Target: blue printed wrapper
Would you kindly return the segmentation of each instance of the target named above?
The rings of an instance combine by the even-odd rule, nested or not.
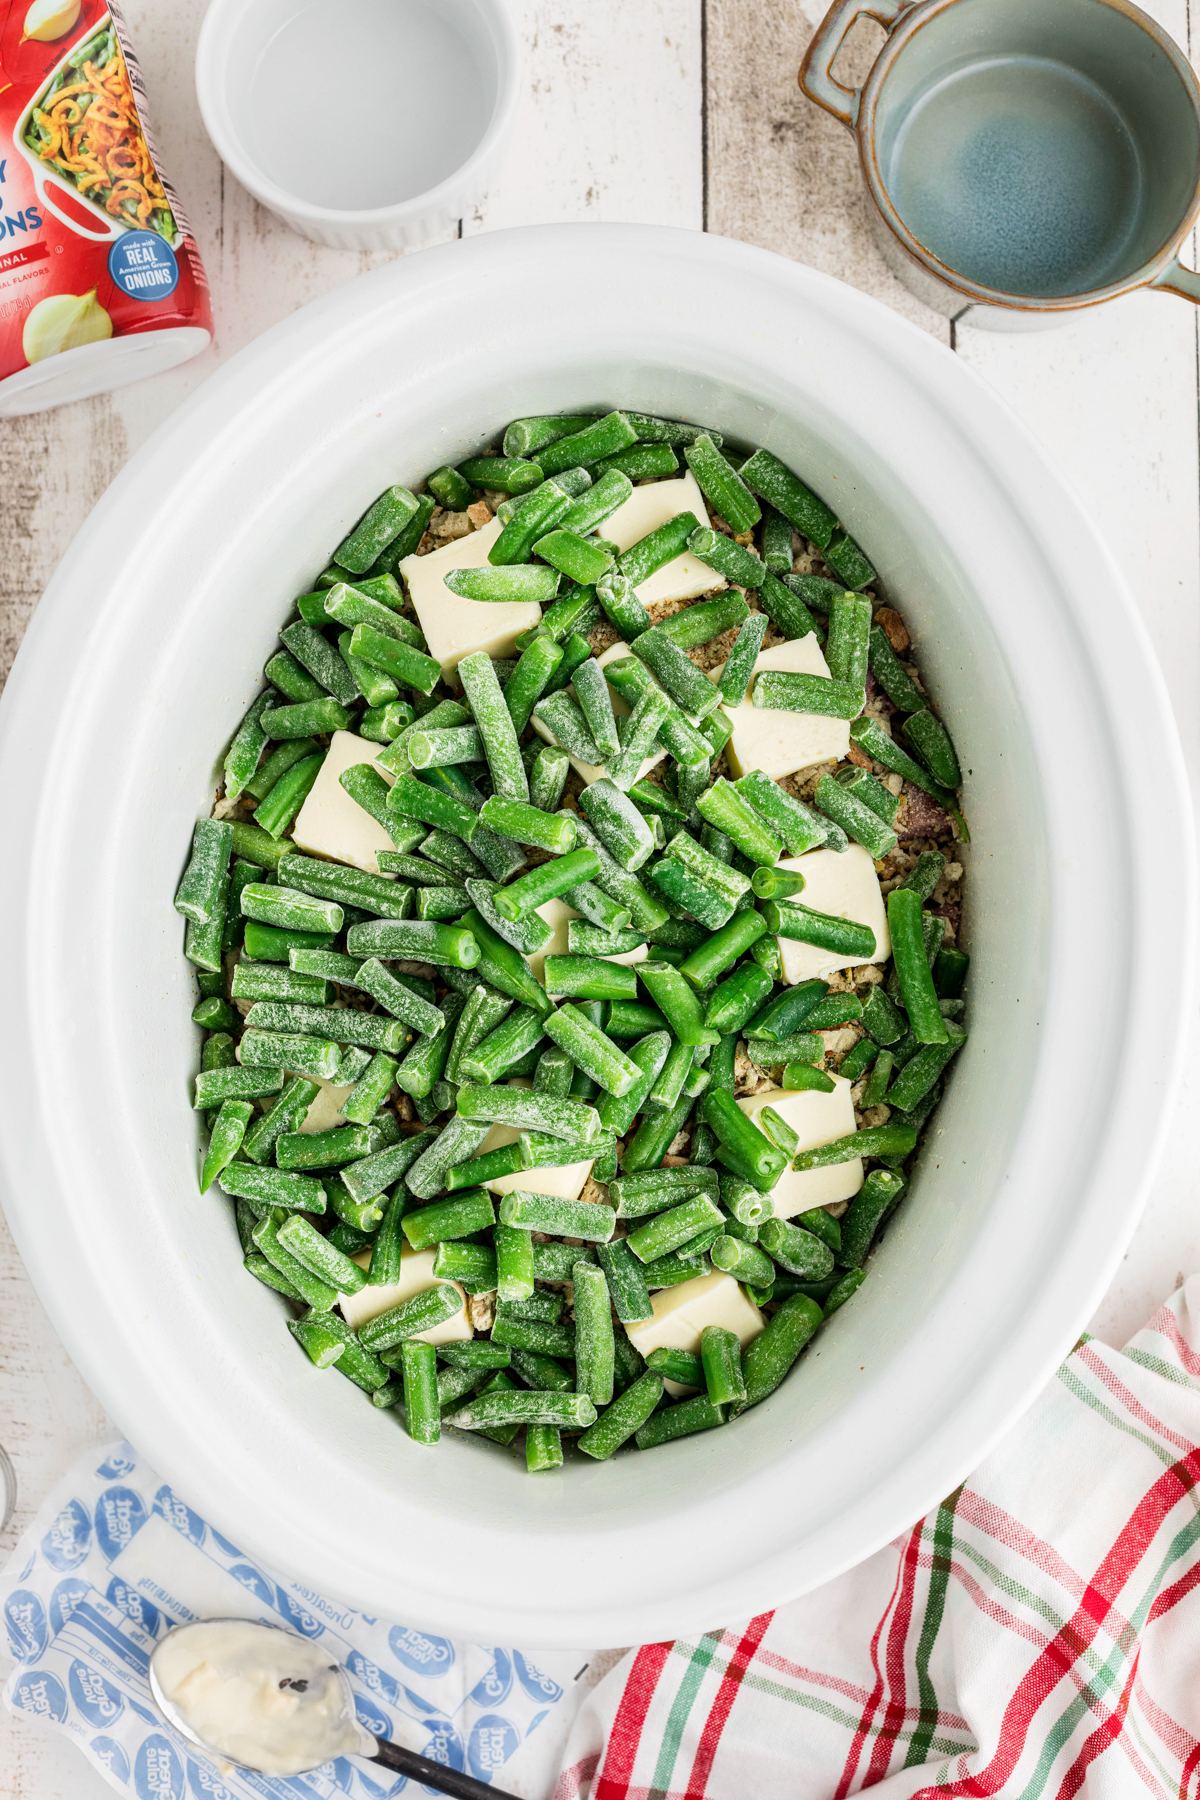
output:
[[[289,1627],[322,1645],[348,1669],[360,1720],[369,1731],[533,1800],[552,1792],[566,1735],[581,1699],[588,1651],[531,1652],[461,1643],[349,1609],[263,1567],[208,1524],[162,1481],[129,1444],[90,1454],[55,1491],[19,1543],[0,1581],[0,1603],[9,1647],[18,1664],[3,1693],[9,1708],[68,1732],[113,1786],[147,1800],[321,1800],[340,1795],[362,1800],[432,1792],[361,1758],[339,1758],[302,1777],[271,1780],[206,1758],[162,1721],[150,1697],[146,1668],[155,1644],[172,1626],[202,1617],[243,1616]]]

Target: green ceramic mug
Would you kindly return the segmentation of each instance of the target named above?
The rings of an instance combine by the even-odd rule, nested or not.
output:
[[[855,132],[877,235],[889,265],[906,286],[938,312],[992,329],[1013,330],[1049,325],[1140,287],[1158,288],[1200,303],[1200,275],[1181,266],[1177,253],[1200,211],[1200,87],[1182,51],[1154,21],[1126,0],[837,0],[811,42],[798,78],[805,94]],[[836,80],[831,67],[852,25],[862,15],[877,20],[889,34],[861,91]]]

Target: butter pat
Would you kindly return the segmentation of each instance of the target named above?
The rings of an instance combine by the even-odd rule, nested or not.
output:
[[[536,908],[537,916],[552,928],[553,935],[547,942],[544,948],[530,955],[527,959],[538,983],[544,983],[544,965],[547,955],[562,955],[568,953],[568,925],[570,920],[580,918],[579,914],[560,898],[555,897]]]
[[[734,730],[726,751],[735,777],[757,769],[774,780],[822,762],[843,758],[849,749],[849,722],[819,715],[756,707],[751,703],[752,683],[743,704],[724,708]],[[829,677],[830,672],[815,635],[811,633],[759,654],[754,666],[754,676],[767,669]],[[713,669],[710,678],[717,681],[722,669]]]
[[[788,938],[778,937],[785,983],[792,984],[867,962],[883,963],[892,955],[885,903],[872,858],[862,846],[853,844],[842,854],[825,849],[812,851],[799,858],[783,859],[777,867],[802,872],[807,884],[796,900],[814,910],[867,925],[875,934],[876,948],[872,957],[845,956]]]
[[[395,847],[383,827],[341,788],[339,777],[345,769],[358,764],[371,764],[390,787],[396,777],[378,764],[378,757],[385,746],[367,741],[348,731],[336,731],[315,782],[297,816],[292,833],[297,849],[314,855],[338,860],[378,876],[377,852]]]
[[[348,1324],[356,1331],[369,1320],[423,1291],[441,1284],[432,1274],[436,1250],[431,1248],[416,1253],[406,1243],[402,1249],[400,1278],[397,1284],[365,1287],[353,1296],[339,1296],[340,1309]],[[436,1345],[471,1338],[474,1334],[465,1292],[458,1283],[453,1283],[460,1295],[461,1305],[459,1312],[432,1329],[418,1335],[420,1340]],[[370,1250],[363,1250],[352,1259],[365,1269],[370,1263]]]
[[[601,535],[623,551],[683,511],[693,512],[699,526],[708,526],[709,516],[702,492],[690,470],[682,477],[635,487],[630,497],[601,525]],[[689,599],[725,586],[724,578],[686,551],[662,567],[634,589],[638,597],[646,607],[662,601]]]
[[[516,654],[516,638],[539,623],[543,612],[536,602],[496,604],[472,601],[455,594],[445,584],[445,576],[453,570],[488,566],[488,553],[504,527],[494,518],[487,526],[424,556],[410,555],[399,564],[431,656],[440,661],[443,678],[448,678],[465,656],[481,651],[493,658],[506,658]]]
[[[630,1340],[644,1358],[655,1348],[668,1347],[699,1354],[701,1333],[706,1325],[719,1325],[736,1333],[743,1349],[765,1328],[765,1318],[731,1275],[716,1272],[654,1293],[651,1299],[653,1318],[626,1326]]]
[[[353,1084],[336,1086],[322,1078],[308,1077],[319,1082],[320,1091],[311,1104],[299,1129],[301,1133],[317,1133],[341,1127],[347,1123],[341,1116],[341,1108],[353,1089]]]
[[[798,1135],[797,1152],[823,1145],[856,1132],[850,1082],[836,1075],[833,1093],[808,1090],[794,1092],[774,1087],[737,1101],[740,1108],[752,1121],[764,1106],[771,1106]],[[796,1173],[789,1165],[770,1194],[776,1217],[788,1218],[814,1207],[821,1207],[852,1198],[862,1186],[864,1177],[861,1158],[824,1168]]]

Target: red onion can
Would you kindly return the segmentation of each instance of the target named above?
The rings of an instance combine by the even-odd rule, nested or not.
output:
[[[114,0],[0,0],[0,415],[33,412],[113,389],[177,365],[207,348],[213,334],[208,284],[191,228],[156,154],[142,81],[123,18]]]

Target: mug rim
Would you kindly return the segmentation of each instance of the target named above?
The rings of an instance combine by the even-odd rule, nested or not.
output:
[[[897,210],[884,183],[876,151],[875,124],[877,107],[883,85],[902,52],[924,26],[961,0],[919,0],[894,24],[863,85],[854,128],[864,180],[881,218],[901,247],[936,279],[963,295],[965,301],[1029,312],[1059,312],[1097,305],[1153,283],[1171,264],[1200,213],[1200,160],[1187,211],[1157,251],[1134,271],[1117,281],[1073,295],[1040,296],[1015,293],[977,282],[939,259],[910,229]],[[1174,68],[1189,99],[1200,131],[1200,82],[1176,41],[1132,0],[1092,0],[1126,17],[1150,36]]]

